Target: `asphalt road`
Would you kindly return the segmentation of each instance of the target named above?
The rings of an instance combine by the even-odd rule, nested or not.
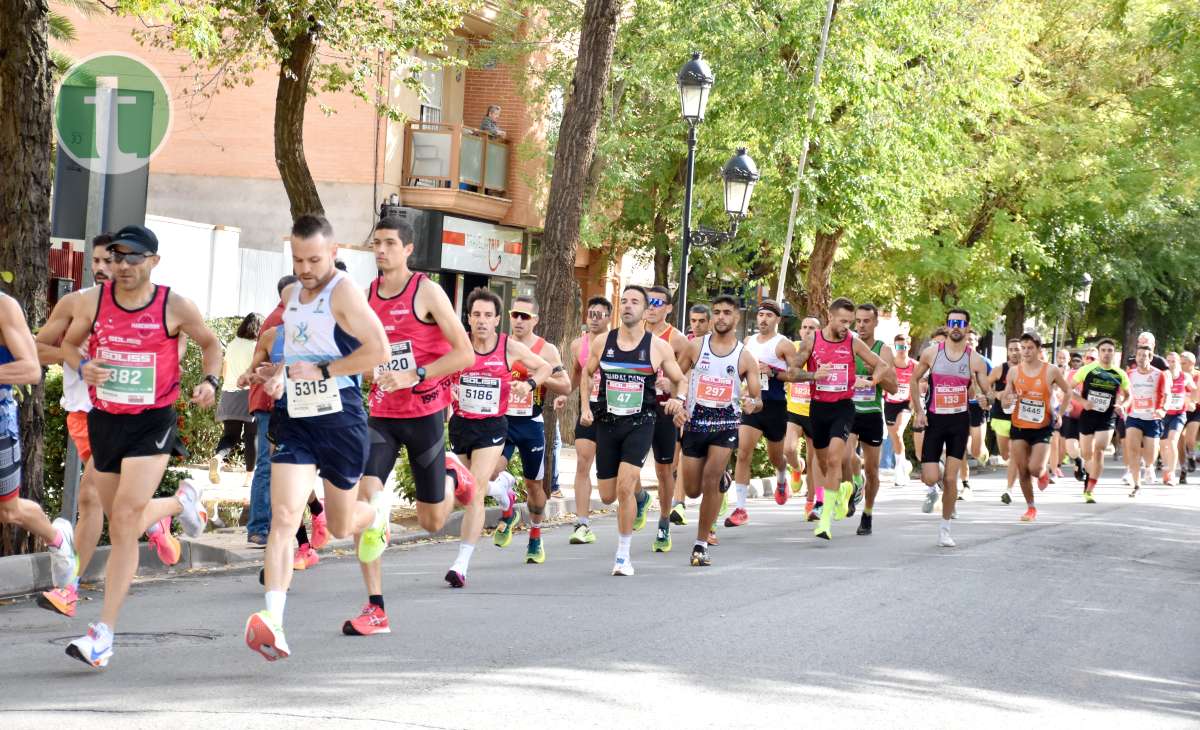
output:
[[[1147,488],[1133,501],[1111,468],[1094,505],[1083,505],[1072,479],[1042,494],[1038,522],[1019,524],[1020,506],[1000,504],[998,474],[974,477],[975,498],[961,504],[954,528],[958,549],[936,548],[937,517],[919,513],[921,487],[883,488],[872,537],[855,537],[856,518],[836,525],[833,542],[817,541],[800,519],[802,504],[754,500],[747,526],[723,530],[712,568],[687,566],[694,525],[674,528],[675,551],[651,555],[653,521],[634,538],[635,578],[610,577],[616,520],[596,518],[597,544],[569,547],[567,528],[545,530],[549,560],[542,566],[522,565],[524,534],[503,552],[482,541],[464,590],[449,590],[441,580],[458,547],[454,542],[393,548],[385,556],[386,593],[393,634],[344,638],[339,627],[365,601],[353,557],[330,558],[296,578],[287,604],[286,629],[294,657],[270,665],[242,645],[243,621],[263,604],[255,570],[204,573],[136,584],[120,625],[114,659],[103,673],[65,657],[62,647],[99,613],[99,600],[83,603],[72,621],[24,602],[0,608],[0,727],[228,727],[388,726],[410,728],[1004,727],[1198,727],[1200,712],[1200,487]]]

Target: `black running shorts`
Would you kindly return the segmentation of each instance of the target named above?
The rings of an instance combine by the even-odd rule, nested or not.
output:
[[[175,447],[177,432],[177,413],[171,405],[163,408],[150,409],[134,414],[111,414],[94,407],[88,414],[88,428],[94,465],[97,471],[105,473],[120,473],[122,460],[126,458],[171,454]]]
[[[441,503],[445,496],[445,479],[444,408],[433,413],[419,418],[368,418],[368,430],[370,441],[370,448],[365,475],[374,477],[385,483],[394,469],[401,448],[405,448],[416,487],[416,501],[429,504]]]
[[[656,419],[648,414],[630,417],[618,417],[597,423],[596,454],[595,459],[598,479],[603,480],[616,478],[621,463],[631,464],[641,470],[652,447]]]
[[[853,400],[845,399],[833,402],[812,401],[810,408],[810,419],[812,427],[811,438],[813,447],[817,449],[824,449],[828,447],[832,439],[837,438],[846,441],[848,437],[856,415]]]
[[[970,416],[968,412],[949,414],[928,414],[928,423],[922,446],[921,463],[936,463],[940,461],[944,450],[947,459],[963,460],[970,434]]]

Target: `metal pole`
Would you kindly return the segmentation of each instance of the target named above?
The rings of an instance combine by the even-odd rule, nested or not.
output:
[[[797,169],[797,176],[792,198],[785,241],[785,248],[781,263],[776,296],[777,302],[783,302],[785,283],[793,240],[794,225],[798,210],[800,189],[806,167],[810,138],[806,131],[802,146],[800,159]],[[806,130],[811,128],[815,115],[816,94],[819,86],[822,68],[825,56],[832,17],[837,0],[828,0],[822,27],[818,53],[814,66],[814,76],[807,114]]]
[[[696,123],[689,123],[688,138],[687,142],[688,146],[685,177],[685,194],[683,206],[683,233],[679,272],[679,282],[677,302],[677,325],[680,330],[686,332],[688,317],[687,295],[688,291],[688,272],[691,241],[691,208],[695,161],[694,157],[696,144]]]

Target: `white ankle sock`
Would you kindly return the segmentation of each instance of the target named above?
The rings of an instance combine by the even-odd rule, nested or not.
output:
[[[748,484],[739,484],[735,483],[736,497],[736,508],[745,508],[748,494]]]
[[[265,594],[266,608],[276,621],[282,622],[286,600],[286,591],[267,591]]]
[[[458,555],[451,568],[451,569],[464,575],[466,574],[475,545],[465,543],[461,543],[459,549]]]

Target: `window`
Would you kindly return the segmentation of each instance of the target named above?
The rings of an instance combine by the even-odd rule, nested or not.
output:
[[[440,123],[442,118],[443,96],[443,70],[440,66],[434,67],[425,66],[421,71],[422,93],[422,102],[420,108],[420,121],[424,123]]]

